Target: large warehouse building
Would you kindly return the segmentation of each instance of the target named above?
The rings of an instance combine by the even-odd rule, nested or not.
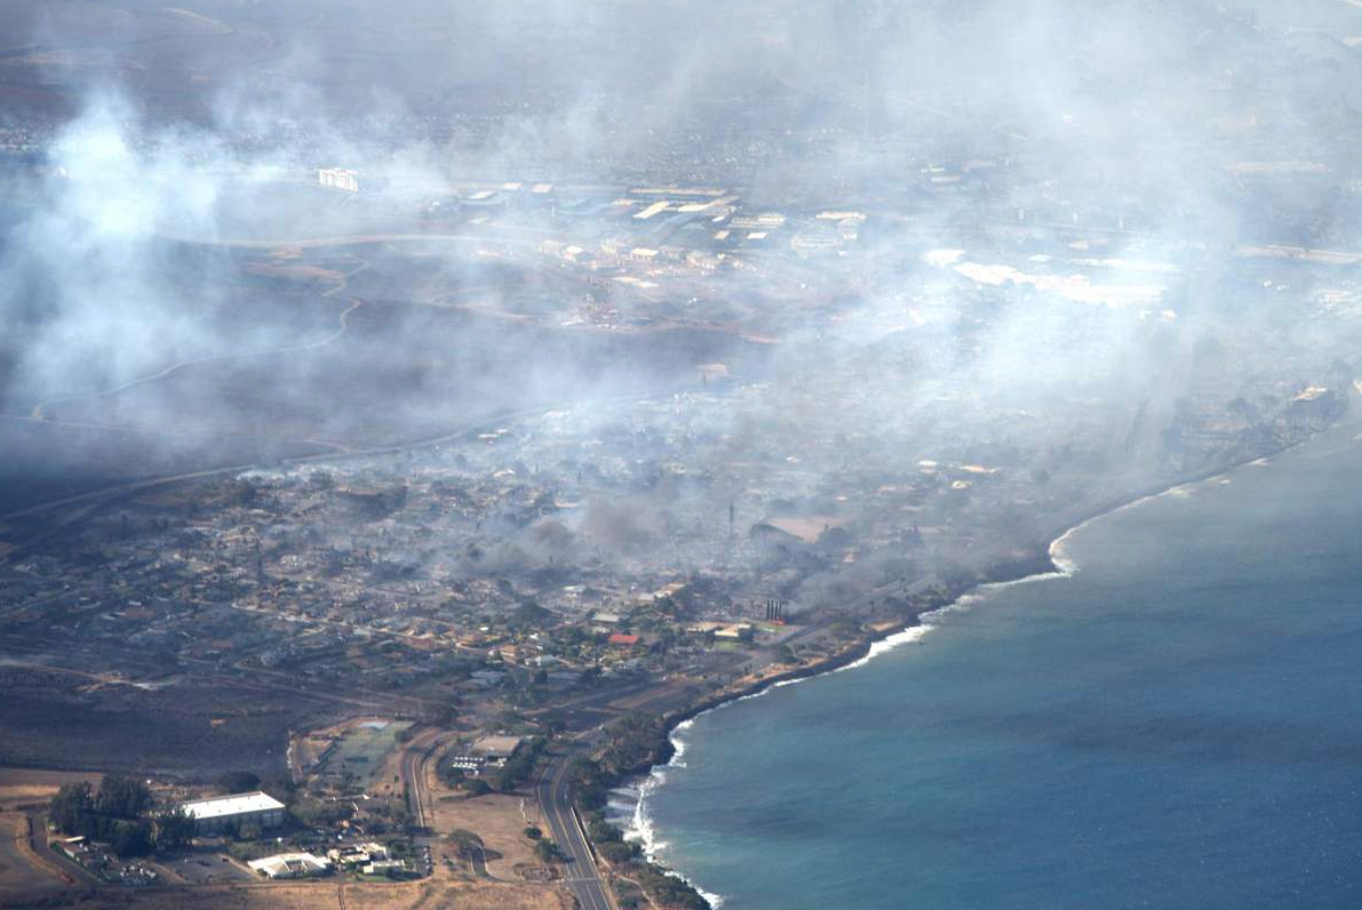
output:
[[[233,826],[254,825],[263,830],[279,826],[283,823],[285,807],[282,803],[262,791],[255,791],[187,802],[182,804],[184,811],[195,820],[196,833],[206,835],[220,833]]]

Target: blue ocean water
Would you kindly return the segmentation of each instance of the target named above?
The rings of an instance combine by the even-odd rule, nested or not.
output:
[[[1362,501],[1362,448],[1343,430],[1262,464],[1169,494],[1092,522],[1064,541],[1075,575],[992,589],[937,620],[934,631],[854,669],[779,689],[703,716],[679,733],[685,752],[643,804],[663,860],[721,899],[725,910],[912,908],[1362,908]]]

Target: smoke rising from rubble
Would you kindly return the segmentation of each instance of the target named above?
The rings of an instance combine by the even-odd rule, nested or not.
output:
[[[1312,245],[1355,228],[1355,215],[1311,187],[1284,218],[1264,218],[1281,201],[1248,191],[1232,171],[1244,123],[1259,118],[1300,134],[1286,145],[1300,156],[1335,123],[1311,101],[1324,92],[1351,111],[1357,64],[1346,61],[1327,82],[1306,50],[1282,44],[1281,28],[1229,4],[1026,2],[611,4],[557,2],[343,4],[321,25],[301,2],[252,13],[225,6],[213,14],[269,32],[280,51],[259,73],[220,69],[191,116],[173,117],[137,83],[89,93],[49,147],[41,174],[6,178],[17,205],[0,238],[0,441],[10,437],[18,471],[42,472],[53,456],[99,475],[108,424],[133,430],[148,473],[278,460],[427,440],[495,416],[581,401],[695,390],[701,363],[734,363],[733,386],[765,385],[739,407],[697,411],[686,440],[720,439],[710,450],[787,470],[791,487],[771,493],[725,482],[638,482],[616,497],[590,497],[574,517],[488,522],[489,545],[459,557],[470,575],[555,567],[602,553],[625,560],[699,530],[686,514],[722,515],[735,500],[760,573],[798,565],[801,578],[771,583],[801,608],[844,600],[888,578],[961,559],[914,541],[877,544],[862,512],[911,477],[938,476],[930,498],[904,500],[902,523],[930,527],[997,478],[1026,478],[1035,509],[1065,498],[1036,478],[1167,476],[1174,443],[1205,428],[1188,416],[1187,396],[1214,371],[1253,371],[1216,353],[1229,322],[1235,351],[1278,319],[1258,298],[1227,314],[1224,295],[1243,290],[1198,260],[1246,242]],[[782,249],[696,281],[736,307],[770,293],[760,318],[688,326],[681,317],[630,332],[566,328],[525,304],[564,293],[531,247],[465,219],[445,229],[394,227],[451,195],[433,187],[476,182],[726,187],[756,214],[857,210],[862,221],[823,229],[861,232],[846,256],[806,259]],[[362,191],[350,205],[299,177],[332,165],[359,170]],[[564,234],[556,212],[517,213],[514,237]],[[1257,409],[1280,407],[1312,373],[1294,363]],[[636,291],[607,280],[593,306],[638,309]],[[54,13],[31,43],[65,48],[73,24]],[[755,525],[786,519],[814,522],[807,539],[780,528],[752,537]],[[781,269],[807,278],[813,305],[796,308]],[[399,249],[384,237],[416,232],[451,236]],[[601,242],[638,226],[626,217],[587,234]],[[699,221],[680,243],[708,243],[717,227]],[[307,239],[369,238],[313,254]],[[1279,80],[1275,101],[1257,94],[1264,80]],[[365,54],[389,41],[409,52]],[[1077,437],[1104,443],[1078,452]]]

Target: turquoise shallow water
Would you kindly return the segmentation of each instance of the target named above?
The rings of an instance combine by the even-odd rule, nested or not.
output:
[[[680,734],[685,754],[645,803],[664,860],[722,899],[726,910],[824,908],[1362,908],[1362,506],[1362,451],[1341,431],[1287,455],[1108,516],[1075,533],[1064,546],[1078,573],[989,591],[939,620],[936,630],[859,668],[782,688],[703,716]]]

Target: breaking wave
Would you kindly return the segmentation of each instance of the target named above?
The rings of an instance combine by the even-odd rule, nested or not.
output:
[[[666,765],[653,768],[649,774],[634,788],[621,788],[636,791],[638,796],[627,826],[623,826],[625,840],[639,842],[645,857],[652,862],[658,862],[658,853],[669,845],[658,839],[656,829],[647,810],[647,797],[667,781],[667,770],[685,767],[683,756],[686,750],[686,744],[683,734],[693,726],[694,719],[688,719],[677,725],[669,735],[674,751],[672,758]],[[694,881],[668,867],[667,874],[685,882],[698,893],[716,910],[723,905],[723,896],[703,890]]]

